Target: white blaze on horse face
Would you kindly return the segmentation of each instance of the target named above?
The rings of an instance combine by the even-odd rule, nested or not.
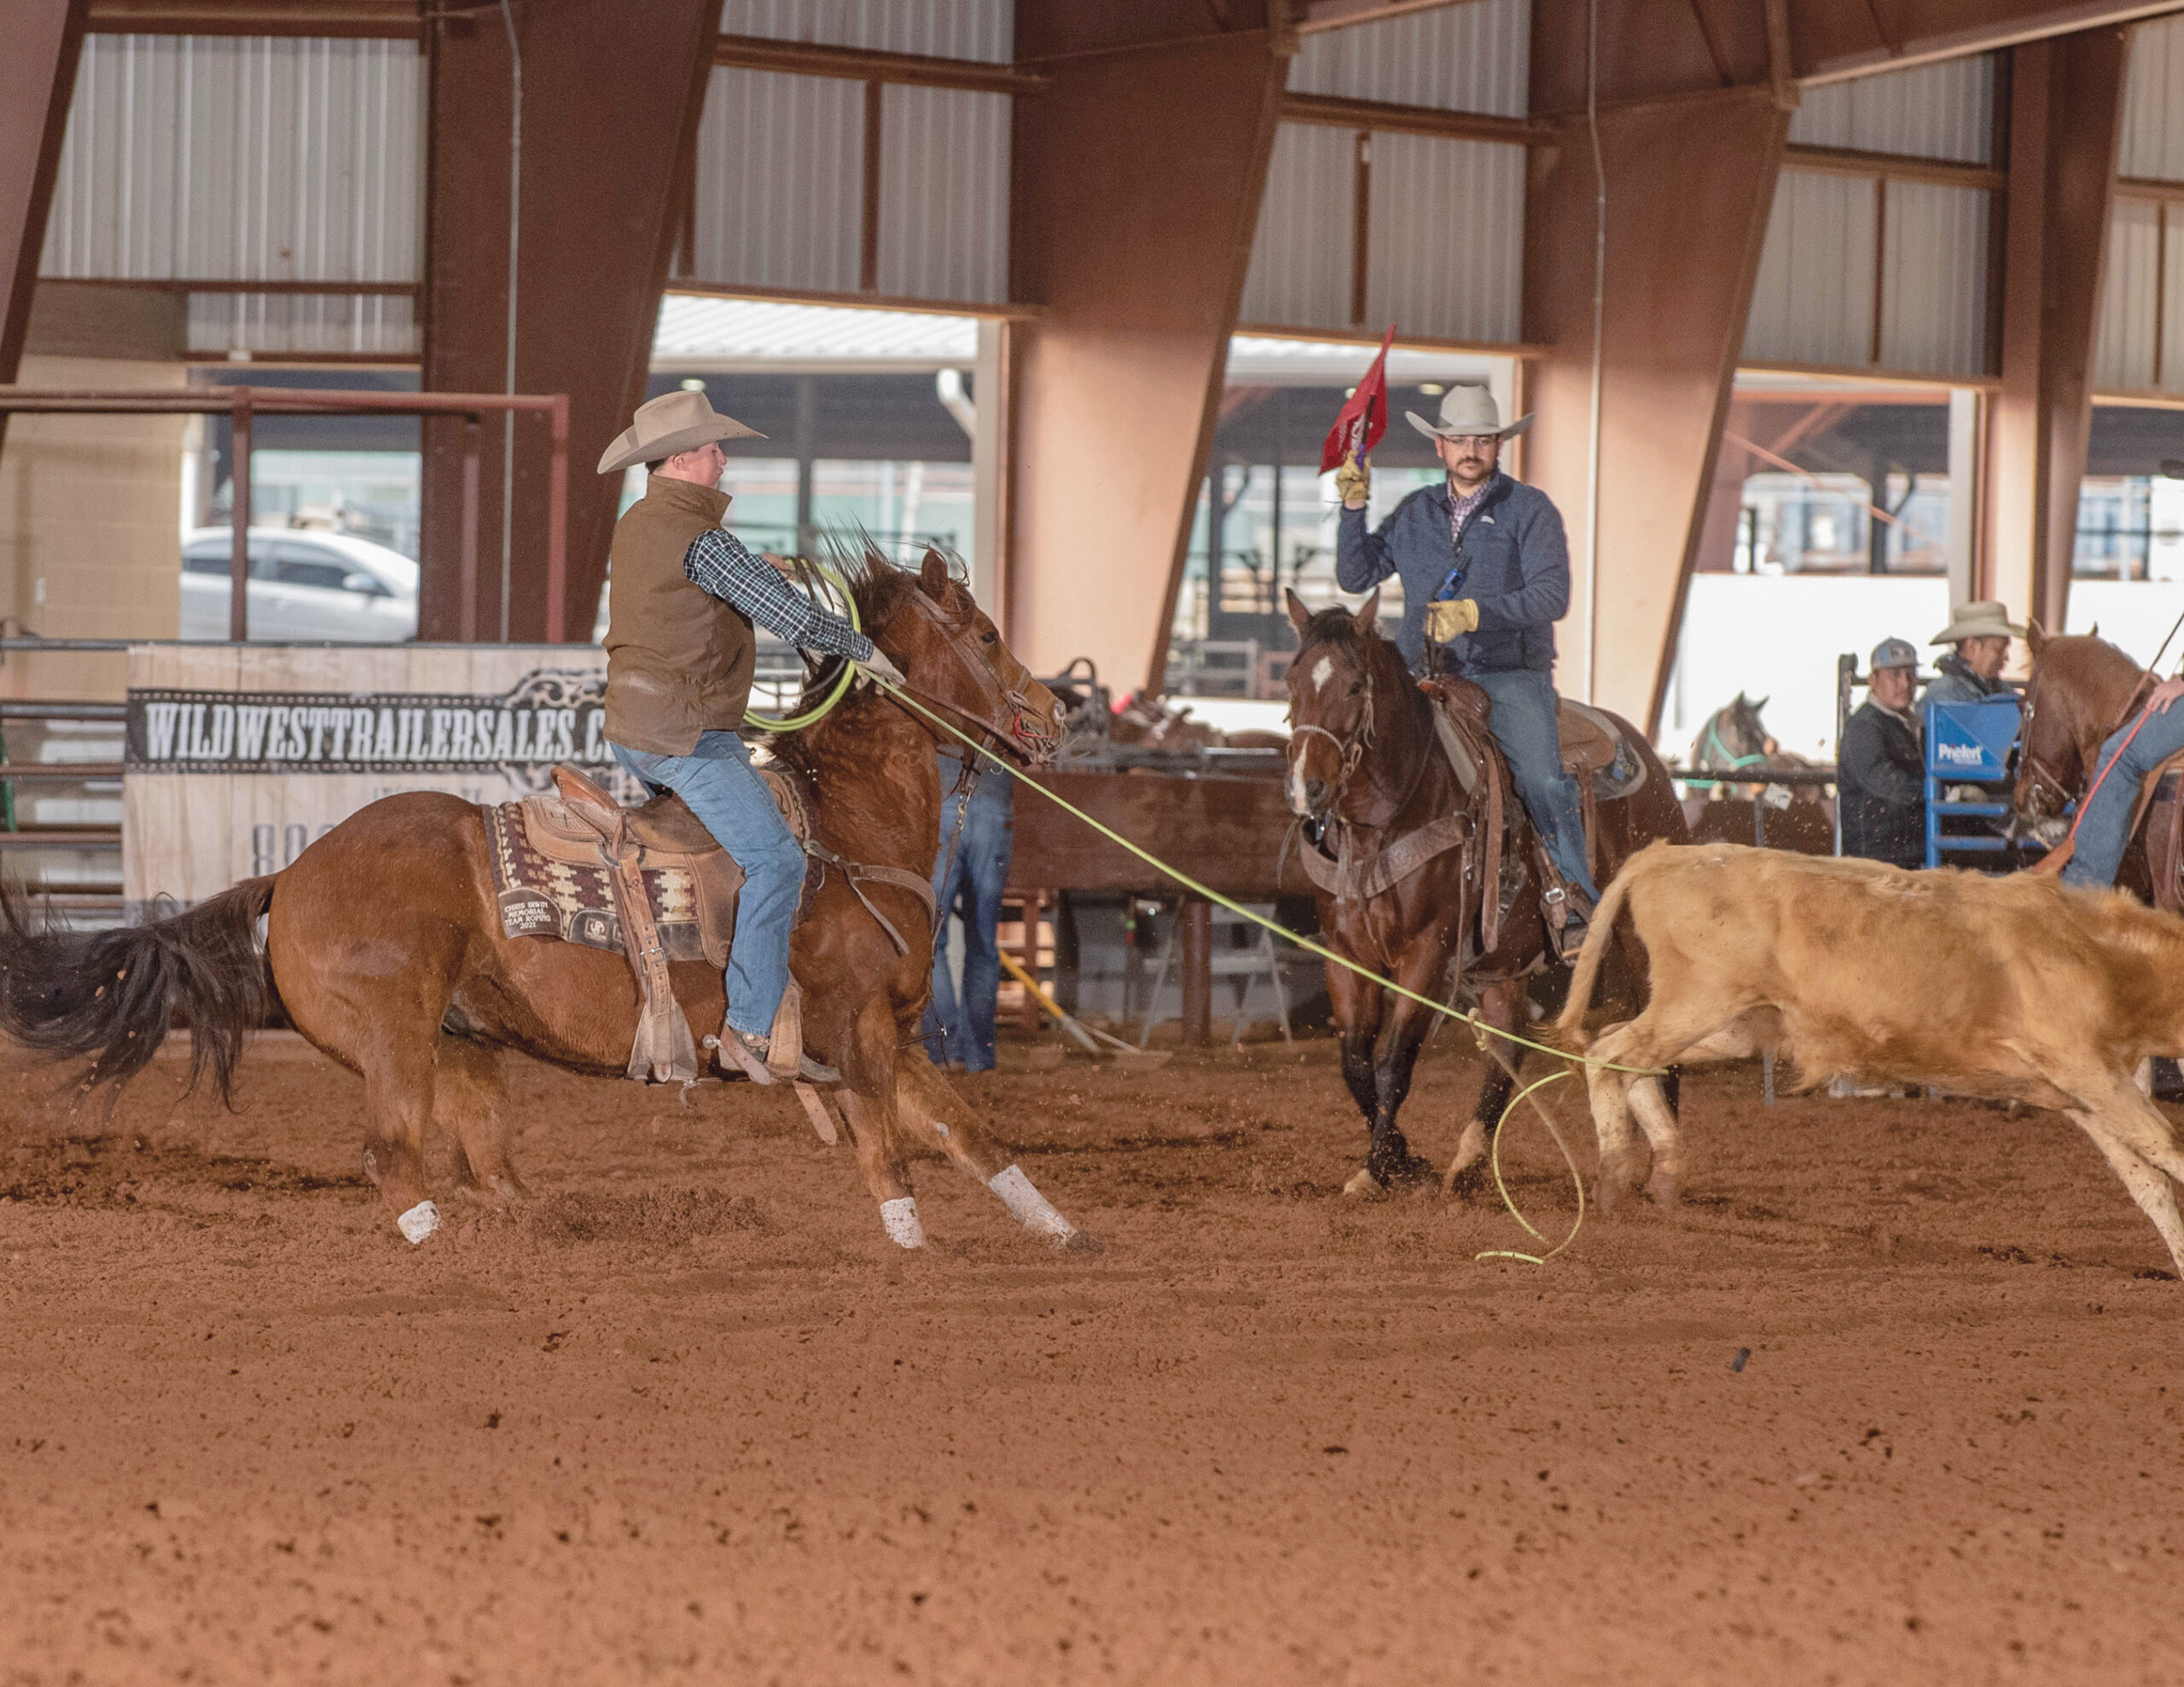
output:
[[[1301,739],[1293,738],[1290,745],[1287,792],[1292,813],[1301,816],[1309,816],[1310,810],[1304,791],[1304,783],[1301,766],[1301,757],[1304,747]]]
[[[1323,690],[1333,672],[1331,655],[1323,653],[1312,669],[1310,675],[1316,692]]]

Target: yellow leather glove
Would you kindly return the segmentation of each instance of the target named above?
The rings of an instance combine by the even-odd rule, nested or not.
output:
[[[1361,462],[1352,456],[1346,456],[1334,472],[1336,490],[1346,507],[1362,507],[1368,501],[1370,482],[1369,461]]]
[[[1443,644],[1460,635],[1475,631],[1479,624],[1478,607],[1475,601],[1467,599],[1432,602],[1428,606],[1427,629],[1430,640],[1436,644]]]

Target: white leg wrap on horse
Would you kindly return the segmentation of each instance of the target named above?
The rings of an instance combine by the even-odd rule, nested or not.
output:
[[[925,1246],[925,1238],[914,1197],[903,1197],[881,1203],[880,1211],[883,1226],[891,1240],[904,1249],[917,1249]]]
[[[396,1221],[401,1233],[413,1246],[420,1244],[439,1228],[440,1220],[435,1203],[428,1199],[418,1203],[399,1215]]]
[[[1065,1238],[1075,1233],[1075,1229],[1035,1187],[1018,1164],[1013,1163],[990,1180],[989,1186],[1019,1222],[1036,1233]]]

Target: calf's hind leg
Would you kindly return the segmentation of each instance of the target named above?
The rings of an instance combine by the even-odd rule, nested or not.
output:
[[[2184,1154],[2180,1152],[2168,1121],[2127,1081],[2094,1104],[2069,1115],[2097,1145],[2167,1245],[2178,1276],[2184,1278],[2184,1227],[2171,1179],[2184,1181]]]
[[[1014,1159],[1007,1155],[975,1119],[961,1096],[932,1065],[921,1049],[913,1047],[897,1052],[895,1103],[898,1124],[945,1154],[961,1168],[987,1186],[1025,1229],[1059,1250],[1096,1253],[1101,1244],[1078,1229],[1050,1204]]]

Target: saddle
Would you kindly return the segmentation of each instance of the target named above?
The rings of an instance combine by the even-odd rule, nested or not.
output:
[[[2137,797],[2128,837],[2135,835],[2142,820],[2147,825],[2145,843],[2154,907],[2172,913],[2184,913],[2184,751],[2156,765],[2145,777]]]
[[[1511,819],[1519,810],[1506,762],[1490,731],[1490,699],[1481,687],[1454,676],[1434,676],[1418,682],[1431,701],[1437,739],[1462,790],[1475,802],[1484,792],[1485,812],[1482,825],[1480,954],[1490,954],[1498,947],[1500,930],[1522,884],[1522,865],[1508,847]],[[1597,802],[1628,797],[1644,785],[1647,766],[1616,721],[1603,712],[1565,699],[1560,702],[1558,725],[1564,764],[1578,786],[1587,856],[1597,877]],[[1469,814],[1445,815],[1369,856],[1352,856],[1346,848],[1338,859],[1308,847],[1300,855],[1308,876],[1317,887],[1344,901],[1363,901],[1381,894],[1445,852],[1474,843]],[[1536,849],[1541,884],[1551,905],[1550,920],[1559,930],[1565,890],[1543,845]]]
[[[625,954],[638,982],[642,1007],[626,1075],[638,1081],[695,1082],[700,1068],[688,1023],[674,997],[668,964],[701,960],[718,970],[728,960],[744,872],[677,795],[665,791],[642,806],[626,809],[580,770],[561,765],[554,769],[555,791],[485,809],[497,900],[505,936],[557,939]],[[806,875],[796,918],[802,920],[828,869],[838,872],[900,955],[910,953],[909,942],[866,890],[868,883],[887,884],[916,894],[932,927],[936,905],[930,877],[908,869],[848,861],[813,837],[809,798],[801,780],[784,769],[758,768],[806,857]],[[799,988],[793,980],[775,1021],[770,1063],[791,1074],[801,1063]]]
[[[624,809],[605,789],[573,768],[555,768],[555,790],[485,809],[496,898],[505,936],[555,939],[626,954],[639,983],[642,1006],[627,1072],[632,1079],[692,1081],[700,1070],[695,1045],[669,983],[669,962],[701,960],[717,969],[727,965],[743,872],[676,794],[665,791],[639,808]],[[760,770],[794,837],[810,851],[809,805],[800,781],[785,770]],[[803,902],[808,903],[819,858],[812,858]]]

